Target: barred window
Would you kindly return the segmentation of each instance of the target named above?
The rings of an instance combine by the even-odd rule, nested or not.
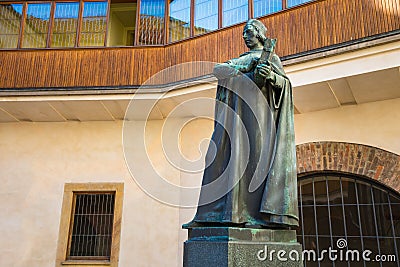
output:
[[[319,258],[323,250],[331,248],[336,249],[338,240],[346,240],[346,249],[359,251],[370,250],[376,255],[394,255],[396,260],[380,266],[400,266],[399,260],[400,250],[400,197],[399,193],[379,183],[357,175],[338,173],[314,173],[300,178],[298,182],[300,226],[297,230],[298,240],[303,245],[303,249],[316,252],[315,256]],[[360,261],[354,261],[348,265],[344,262],[340,263],[331,261],[328,257],[324,257],[323,261],[305,260],[305,266],[379,266],[379,263],[375,265],[360,258]]]
[[[72,231],[69,242],[68,259],[96,259],[109,260],[111,249],[114,212],[115,194],[113,193],[80,193],[74,195],[74,203],[73,219],[71,223],[70,231]]]
[[[56,266],[75,265],[79,266],[86,265],[106,265],[112,267],[118,266],[121,225],[123,193],[123,183],[67,183],[64,188],[64,194],[59,233],[59,240],[56,261]]]

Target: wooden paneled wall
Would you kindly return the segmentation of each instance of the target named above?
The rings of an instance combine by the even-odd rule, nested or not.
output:
[[[241,39],[244,23],[199,37],[161,47],[107,48],[84,49],[0,51],[0,88],[80,87],[112,86],[129,85],[141,85],[153,75],[166,68],[176,64],[194,61],[202,61],[223,62],[244,52],[246,48]],[[269,29],[269,36],[278,38],[277,53],[281,56],[285,56],[391,31],[400,29],[400,0],[321,0],[283,11],[261,19]],[[194,77],[211,72],[210,66],[203,67],[197,66],[187,66],[185,70],[175,74],[175,79],[168,74],[162,75],[155,83],[162,83]]]

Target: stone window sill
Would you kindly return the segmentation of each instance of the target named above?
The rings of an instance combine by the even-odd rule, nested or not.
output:
[[[90,266],[88,265],[95,266],[111,266],[111,265],[110,261],[92,260],[70,260],[60,263],[63,265],[71,265],[76,267],[81,266]]]

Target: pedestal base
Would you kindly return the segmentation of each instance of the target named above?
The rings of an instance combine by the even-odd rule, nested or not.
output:
[[[251,229],[247,228],[223,227],[201,227],[189,229],[189,238],[184,244],[184,267],[211,267],[215,266],[222,267],[249,267],[268,266],[291,267],[302,267],[302,251],[301,246],[296,240],[296,232],[292,230]]]

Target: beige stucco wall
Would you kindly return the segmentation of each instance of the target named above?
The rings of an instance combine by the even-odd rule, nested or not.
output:
[[[54,266],[56,253],[64,183],[111,182],[125,182],[120,258],[120,266],[177,266],[179,245],[177,240],[180,229],[178,222],[179,210],[154,200],[141,191],[131,177],[125,164],[122,146],[122,122],[88,122],[84,123],[68,122],[66,123],[9,123],[0,125],[0,178],[2,183],[0,189],[0,212],[2,216],[0,223],[0,266]],[[150,122],[152,129],[160,128],[161,121]],[[154,154],[158,153],[160,148],[155,148]],[[158,136],[156,129],[151,135]],[[176,178],[179,181],[179,172]]]
[[[122,122],[75,122],[53,123],[22,123],[0,123],[0,213],[3,217],[0,221],[0,266],[54,266],[55,261],[64,184],[68,182],[84,183],[91,182],[124,182],[125,186],[120,256],[120,266],[180,266],[182,257],[182,243],[186,236],[186,232],[180,229],[180,225],[193,217],[194,209],[180,209],[162,203],[153,199],[143,192],[133,180],[125,163],[122,141]],[[400,154],[400,143],[398,138],[400,131],[400,114],[398,110],[400,99],[394,99],[303,114],[295,116],[296,142],[301,143],[316,141],[342,141],[360,143],[375,146]],[[158,175],[175,184],[190,185],[198,185],[201,180],[201,172],[182,172],[173,167],[164,155],[161,135],[165,120],[150,121],[146,129],[146,139],[148,156],[136,150],[143,141],[139,137],[145,122],[128,122],[131,128],[129,132],[133,141],[126,149],[131,151],[141,178],[149,179]],[[208,140],[214,123],[207,119],[198,119],[183,123],[184,119],[174,119],[169,122],[178,127],[186,126],[177,135],[166,132],[164,138],[168,142],[176,142],[186,159],[197,161],[201,167]],[[146,168],[149,157],[156,173]],[[186,196],[196,200],[197,196]]]
[[[400,155],[400,98],[390,100],[367,103],[358,105],[344,106],[332,109],[295,115],[295,123],[296,143],[298,144],[316,141],[339,141],[356,143],[368,145],[380,148]]]

